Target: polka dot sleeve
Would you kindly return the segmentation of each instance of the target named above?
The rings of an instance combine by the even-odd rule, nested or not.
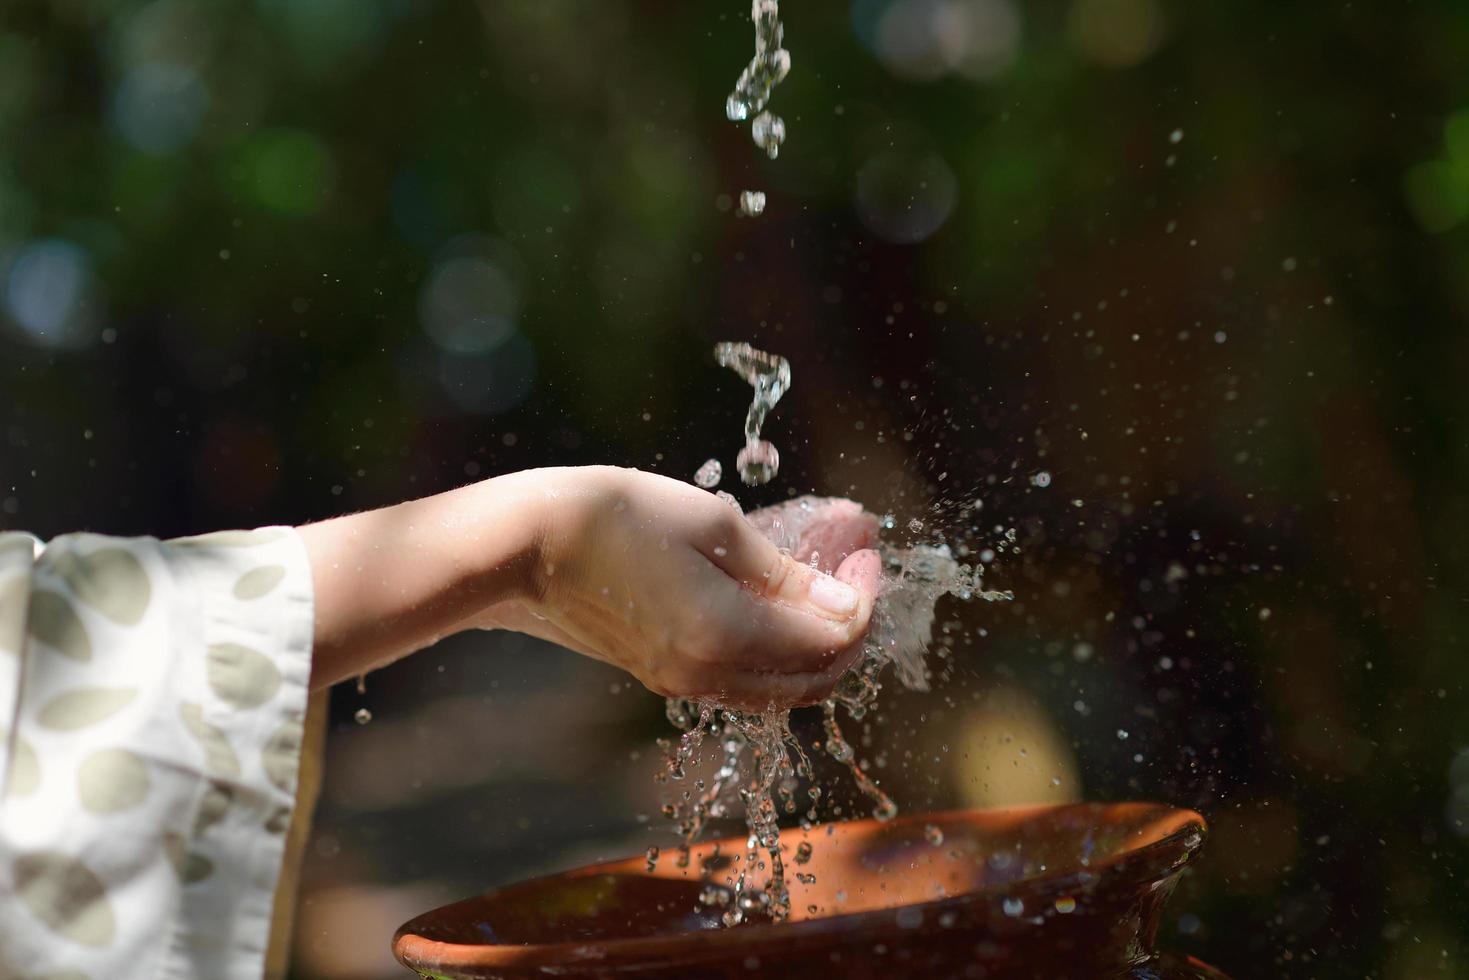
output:
[[[296,799],[307,702],[313,622],[310,570],[303,545],[290,528],[268,528],[170,541],[68,535],[44,545],[25,535],[0,534],[0,896],[0,977],[66,980],[259,980],[263,975],[278,881]]]

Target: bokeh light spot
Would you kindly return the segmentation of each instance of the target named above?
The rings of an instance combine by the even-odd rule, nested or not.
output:
[[[1080,798],[1081,790],[1076,761],[1057,723],[1042,707],[1017,688],[1001,686],[992,691],[967,714],[958,737],[963,749],[953,759],[964,805],[980,807],[1067,802]]]
[[[1067,28],[1071,41],[1081,55],[1094,63],[1115,68],[1126,68],[1141,63],[1160,47],[1165,37],[1166,25],[1163,12],[1157,0],[1075,0],[1069,12]]]
[[[939,155],[929,152],[895,149],[882,152],[868,160],[858,172],[855,191],[857,212],[864,224],[882,239],[899,244],[916,244],[932,236],[948,219],[956,203],[957,181],[952,170]]]
[[[1404,189],[1408,205],[1422,227],[1429,232],[1440,233],[1454,229],[1469,213],[1469,170],[1462,169],[1445,160],[1435,160],[1417,164],[1406,173]]]
[[[119,85],[113,102],[112,118],[119,132],[133,147],[159,157],[176,151],[193,139],[209,103],[207,93],[196,72],[185,66],[162,63],[147,63],[130,70]]]
[[[72,242],[49,238],[23,246],[11,263],[5,281],[5,310],[32,341],[48,347],[77,347],[87,343],[95,336],[93,314],[87,302],[91,277],[90,262],[85,252]]]
[[[257,0],[258,6],[281,27],[300,63],[314,73],[324,73],[371,52],[381,40],[387,27],[387,18],[383,4],[377,0]]]
[[[883,64],[896,75],[920,81],[934,80],[956,70],[978,79],[993,77],[1008,67],[1016,56],[1020,34],[1020,19],[1010,0],[897,0],[887,6],[876,22],[872,45]]]
[[[441,261],[434,269],[420,294],[419,313],[424,332],[442,349],[449,352],[467,354],[492,351],[503,343],[515,330],[514,318],[517,312],[519,299],[517,287],[503,271],[489,260],[477,256],[459,255]]]
[[[490,415],[501,413],[521,403],[533,391],[536,375],[536,359],[534,347],[526,337],[517,331],[512,331],[496,349],[490,352],[464,354],[445,352],[439,358],[438,380],[444,393],[455,406],[466,412]]]
[[[321,208],[329,194],[333,168],[330,153],[322,141],[313,134],[297,130],[279,130],[257,136],[246,149],[244,168],[246,178],[256,200],[272,210],[286,214],[300,215],[313,214]]]
[[[1469,172],[1469,109],[1452,115],[1445,123],[1445,143],[1451,160],[1464,171]]]

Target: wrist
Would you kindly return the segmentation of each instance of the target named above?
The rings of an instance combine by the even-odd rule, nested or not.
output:
[[[463,586],[467,593],[478,596],[485,605],[533,599],[542,594],[547,560],[547,530],[551,525],[555,499],[554,480],[548,478],[548,471],[535,470],[506,474],[454,492],[465,496],[454,509],[464,522],[451,522],[445,529],[464,573]]]
[[[490,483],[506,482],[495,490],[514,502],[499,505],[517,519],[518,556],[513,580],[514,598],[534,606],[546,603],[557,590],[581,578],[578,570],[590,542],[605,531],[609,516],[627,508],[625,488],[627,470],[609,466],[549,467],[524,471],[498,478]]]
[[[312,561],[317,621],[313,684],[319,687],[372,668],[427,645],[442,636],[476,624],[489,609],[534,594],[546,523],[545,494],[532,474],[514,474],[384,509],[346,516],[299,529]]]

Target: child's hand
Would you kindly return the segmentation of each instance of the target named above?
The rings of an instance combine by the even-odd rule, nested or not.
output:
[[[495,605],[472,625],[507,628],[536,635],[625,669],[658,694],[715,699],[731,706],[753,709],[809,703],[824,697],[853,659],[868,625],[881,571],[875,551],[876,521],[855,503],[810,498],[759,512],[748,520],[715,495],[676,480],[632,470],[590,467],[521,474],[537,479],[545,502],[530,595]],[[757,527],[771,533],[794,554],[784,554]]]

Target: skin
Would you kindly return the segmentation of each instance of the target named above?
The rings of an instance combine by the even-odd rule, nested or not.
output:
[[[537,636],[622,668],[658,694],[716,699],[730,706],[757,710],[820,701],[855,657],[868,626],[880,576],[875,520],[850,501],[808,499],[744,516],[712,494],[682,482],[630,469],[584,467],[528,470],[395,506],[300,527],[311,562],[316,592],[316,629],[312,684],[317,689],[390,662],[463,629],[511,629]],[[777,524],[784,552],[765,535]]]

